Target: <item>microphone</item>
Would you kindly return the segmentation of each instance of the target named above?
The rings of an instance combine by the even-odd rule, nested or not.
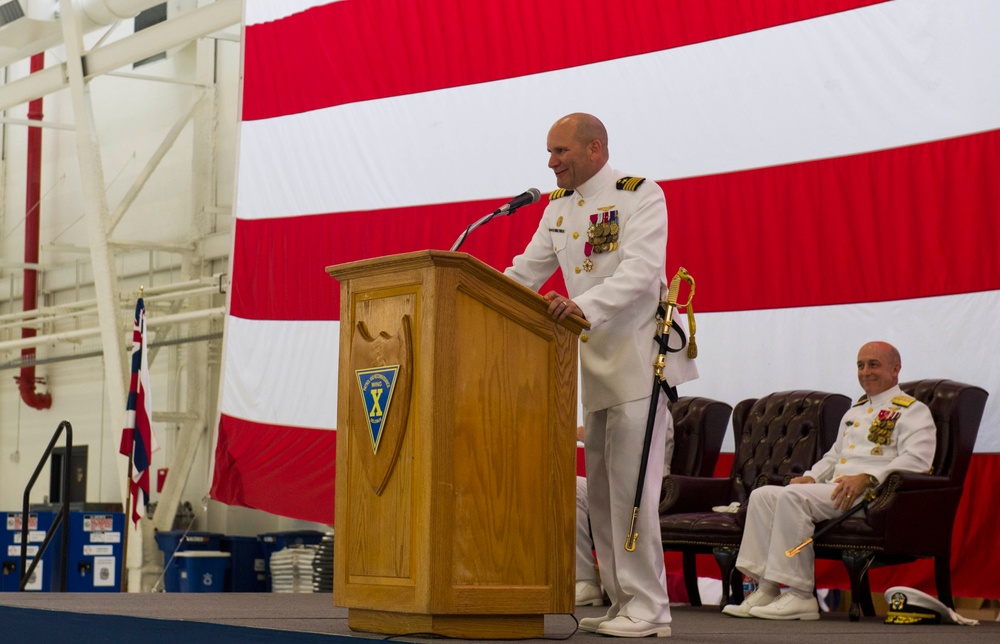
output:
[[[494,214],[501,215],[511,214],[518,208],[535,203],[540,199],[540,191],[536,188],[530,188],[496,210]]]
[[[537,188],[531,188],[513,198],[504,205],[473,223],[462,233],[452,246],[450,250],[455,251],[459,248],[469,234],[478,227],[486,223],[495,217],[509,215],[519,208],[536,202],[540,199],[541,193]]]

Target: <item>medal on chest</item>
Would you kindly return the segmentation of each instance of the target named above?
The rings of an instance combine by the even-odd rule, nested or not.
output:
[[[589,257],[591,253],[598,254],[614,251],[618,248],[618,235],[620,230],[617,210],[610,210],[590,215],[591,223],[587,230],[588,240],[584,253]]]
[[[879,410],[877,417],[873,420],[867,437],[869,441],[875,443],[875,447],[871,451],[871,455],[882,455],[882,446],[887,445],[891,442],[892,433],[901,414],[898,410],[889,409],[891,410]]]

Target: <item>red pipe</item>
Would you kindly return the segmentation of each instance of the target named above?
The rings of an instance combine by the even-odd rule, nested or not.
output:
[[[40,219],[42,136],[42,127],[29,127],[27,142],[27,171],[25,241],[24,260],[26,264],[37,264],[39,260],[40,235]],[[34,364],[21,367],[20,376],[16,378],[23,401],[34,409],[46,409],[51,407],[52,401],[51,393],[37,393],[36,388],[37,383]],[[29,311],[37,309],[37,271],[27,267],[24,271],[23,292],[23,311]],[[29,102],[28,119],[41,121],[43,117],[42,106],[44,100],[40,97]],[[31,56],[31,73],[38,72],[44,68],[44,52]],[[35,356],[35,347],[22,349],[22,361],[33,363]],[[22,338],[31,338],[37,336],[34,328],[22,327]]]

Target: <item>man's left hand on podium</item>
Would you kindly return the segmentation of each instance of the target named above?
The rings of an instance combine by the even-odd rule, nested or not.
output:
[[[571,300],[554,291],[551,291],[544,296],[549,302],[548,313],[554,320],[559,321],[564,320],[571,315],[575,315],[582,318],[584,317],[582,310]]]

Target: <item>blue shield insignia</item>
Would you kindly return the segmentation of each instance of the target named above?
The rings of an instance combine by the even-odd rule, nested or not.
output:
[[[343,429],[348,431],[351,443],[351,453],[357,460],[376,495],[380,495],[388,482],[401,449],[409,420],[410,401],[413,385],[413,351],[409,315],[402,315],[397,333],[391,336],[383,330],[373,337],[363,320],[358,322],[351,345],[349,368],[356,374],[357,388],[349,388],[349,414],[347,426]]]
[[[400,368],[399,364],[382,367],[356,370],[356,374],[372,445],[373,453],[377,454],[382,434],[383,424],[388,415],[396,380]]]

